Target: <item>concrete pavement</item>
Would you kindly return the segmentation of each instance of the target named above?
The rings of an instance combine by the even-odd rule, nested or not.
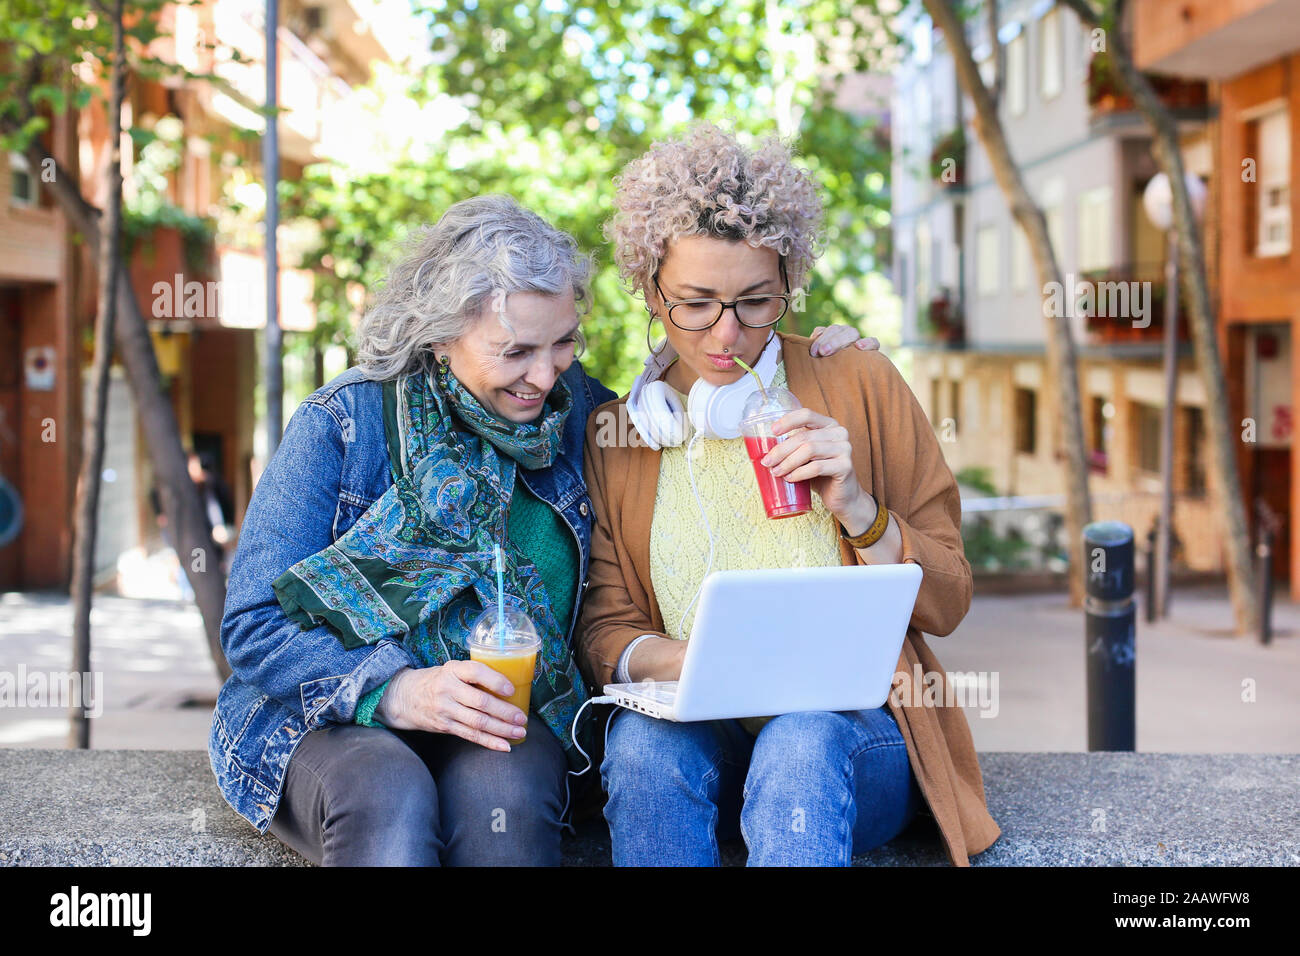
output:
[[[1137,643],[1137,742],[1139,751],[1202,753],[1300,753],[1300,605],[1279,601],[1274,612],[1277,634],[1271,646],[1228,636],[1232,618],[1223,588],[1177,590],[1169,620],[1149,627],[1139,617]],[[954,635],[927,638],[946,671],[974,673],[989,697],[982,707],[973,693],[965,712],[979,751],[1086,751],[1086,731],[1083,617],[1067,607],[1063,593],[979,597],[978,592],[970,613]],[[91,721],[92,747],[107,749],[206,749],[211,706],[220,687],[207,650],[197,609],[181,602],[97,596],[92,617],[92,668],[103,674],[103,714]],[[64,594],[0,593],[0,673],[67,671],[70,660],[71,606]],[[64,747],[68,723],[63,708],[0,705],[0,747]]]

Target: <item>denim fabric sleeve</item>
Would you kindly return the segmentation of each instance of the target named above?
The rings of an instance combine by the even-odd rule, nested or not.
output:
[[[401,643],[389,640],[348,650],[328,626],[304,628],[286,617],[272,590],[272,582],[292,565],[334,543],[333,530],[346,447],[344,427],[335,412],[318,402],[306,401],[293,414],[278,449],[256,487],[243,524],[229,582],[221,630],[222,647],[232,669],[239,678],[300,713],[310,730],[328,723],[352,723],[360,696],[389,680],[401,667],[418,665]]]
[[[593,376],[587,374],[587,380],[592,392],[594,400],[593,407],[598,406],[608,401],[618,398],[618,395]]]

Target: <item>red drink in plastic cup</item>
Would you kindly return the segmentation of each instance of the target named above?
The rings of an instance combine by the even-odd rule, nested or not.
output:
[[[779,443],[775,436],[763,436],[745,437],[745,444],[755,472],[764,507],[768,518],[773,519],[803,514],[811,511],[811,500],[810,481],[806,479],[793,483],[772,475],[771,470],[761,463],[763,456]]]
[[[772,475],[771,470],[761,463],[763,456],[778,444],[780,439],[772,433],[772,426],[788,412],[801,407],[794,395],[785,388],[771,387],[762,392],[756,392],[747,400],[740,426],[755,473],[767,517],[771,519],[782,518],[811,512],[811,487],[808,479],[793,483]]]

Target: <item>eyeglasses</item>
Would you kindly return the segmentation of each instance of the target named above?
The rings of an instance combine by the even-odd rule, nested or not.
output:
[[[782,293],[763,293],[740,296],[736,300],[726,301],[716,298],[691,298],[669,301],[659,286],[657,271],[652,280],[659,295],[667,307],[669,320],[677,327],[685,331],[702,331],[714,326],[726,309],[732,308],[739,323],[750,328],[763,328],[776,324],[789,309],[789,285],[782,256],[780,263],[781,276],[786,291]]]

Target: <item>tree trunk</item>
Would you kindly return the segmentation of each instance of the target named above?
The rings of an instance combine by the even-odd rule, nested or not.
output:
[[[90,674],[90,625],[97,532],[97,513],[104,456],[108,390],[112,355],[118,269],[121,247],[121,114],[125,83],[125,55],[122,16],[123,0],[117,0],[113,12],[114,50],[111,68],[109,106],[109,162],[105,173],[107,205],[104,215],[105,227],[99,250],[99,283],[95,329],[91,403],[84,418],[81,465],[75,500],[72,600],[74,611],[72,673]],[[82,680],[83,700],[71,704],[69,746],[78,749],[90,748],[90,724],[86,714],[84,693],[87,682]]]
[[[1067,315],[1050,316],[1050,289],[1060,288],[1067,297],[1073,290],[1065,290],[1042,210],[1033,201],[1013,159],[993,101],[980,76],[959,18],[948,0],[923,0],[924,6],[936,26],[943,32],[952,54],[959,83],[975,107],[974,125],[1014,219],[1026,235],[1042,291],[1046,333],[1047,376],[1057,385],[1060,428],[1065,452],[1066,498],[1065,520],[1070,568],[1070,602],[1073,607],[1082,603],[1083,583],[1081,556],[1083,527],[1092,520],[1083,432],[1076,350]]]
[[[148,327],[132,289],[126,262],[119,256],[116,296],[117,316],[115,331],[119,355],[128,375],[158,485],[163,513],[168,516],[179,558],[194,591],[197,605],[203,618],[209,650],[220,678],[224,681],[231,673],[220,644],[220,626],[225,600],[225,583],[197,487],[189,477],[186,453],[181,443],[178,423],[162,383]],[[82,197],[73,174],[56,162],[52,190],[61,207],[85,237],[88,249],[93,253],[100,251],[99,211]],[[45,161],[54,159],[35,141],[26,152],[36,170]]]
[[[1147,79],[1136,67],[1119,28],[1108,31],[1108,51],[1129,94],[1153,130],[1152,153],[1171,186],[1182,287],[1188,299],[1189,320],[1200,378],[1206,393],[1205,419],[1209,451],[1208,459],[1215,509],[1224,523],[1228,588],[1238,635],[1254,634],[1258,628],[1260,610],[1250,549],[1245,501],[1235,460],[1226,384],[1210,298],[1201,237],[1185,182],[1185,172],[1175,122]],[[1099,16],[1084,0],[1065,0],[1067,4],[1089,28],[1101,27]],[[1166,293],[1175,296],[1175,288]]]

